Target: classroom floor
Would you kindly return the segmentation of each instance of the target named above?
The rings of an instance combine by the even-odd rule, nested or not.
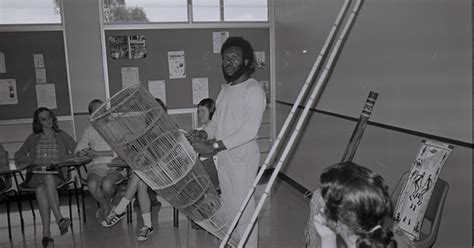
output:
[[[102,228],[94,216],[97,206],[90,196],[86,196],[86,207],[87,223],[83,223],[82,218],[78,217],[76,205],[73,206],[73,228],[64,236],[59,236],[59,231],[56,224],[51,224],[51,232],[57,248],[80,247],[88,248],[137,247],[190,248],[197,248],[218,247],[219,243],[213,236],[204,231],[192,229],[189,221],[181,213],[179,219],[179,227],[173,227],[172,207],[164,204],[159,213],[159,218],[153,217],[154,232],[147,241],[141,242],[136,241],[137,221],[137,216],[134,211],[132,223],[127,223],[126,217],[117,225],[108,229]],[[303,247],[304,227],[309,210],[307,201],[303,198],[302,194],[281,180],[277,180],[270,196],[267,200],[259,217],[259,247],[286,248]],[[25,224],[25,232],[21,232],[18,212],[15,203],[11,204],[12,240],[8,239],[8,230],[6,208],[3,202],[0,207],[0,248],[13,247],[41,247],[41,225],[38,210],[36,210],[36,220],[33,219],[28,202],[23,201],[23,213]],[[62,196],[61,210],[64,216],[69,216],[67,197]],[[259,185],[257,192],[259,197],[263,191],[264,185]]]

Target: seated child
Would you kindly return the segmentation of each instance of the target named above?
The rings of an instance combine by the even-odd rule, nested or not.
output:
[[[96,213],[96,218],[104,219],[111,209],[111,200],[116,190],[116,184],[125,178],[124,173],[116,170],[116,169],[108,167],[108,163],[116,156],[112,149],[93,127],[91,124],[84,131],[80,140],[77,145],[75,152],[76,156],[80,157],[85,156],[90,156],[94,157],[92,161],[88,166],[87,175],[88,190],[100,206]],[[90,102],[88,108],[89,114],[92,114],[103,103],[101,100],[95,99]]]
[[[308,248],[321,247],[327,248],[346,247],[363,247],[396,248],[397,244],[392,231],[392,206],[387,187],[383,182],[383,178],[366,168],[350,162],[335,164],[326,169],[320,177],[321,189],[314,192],[311,204],[311,214],[306,229],[306,243]],[[336,239],[339,235],[341,240]]]
[[[51,211],[55,217],[61,235],[66,234],[71,223],[70,219],[63,216],[60,210],[60,205],[57,187],[69,179],[70,175],[67,168],[59,169],[59,173],[53,174],[37,174],[32,172],[43,166],[50,166],[52,161],[60,161],[72,156],[76,143],[73,138],[59,128],[56,117],[50,109],[44,107],[40,107],[34,112],[32,125],[33,129],[33,133],[28,136],[23,144],[14,156],[16,163],[24,163],[32,165],[27,170],[26,177],[23,185],[26,187],[34,188],[42,225],[43,229],[42,233],[43,237],[42,242],[43,247],[54,247],[54,241],[51,237],[50,222]]]
[[[151,218],[151,207],[152,203],[153,203],[161,207],[161,203],[156,200],[156,194],[154,191],[150,190],[147,184],[141,180],[137,174],[133,173],[131,177],[128,182],[127,188],[125,194],[115,208],[111,210],[106,218],[101,223],[103,227],[110,227],[116,224],[125,217],[126,208],[135,195],[137,195],[138,202],[144,224],[144,226],[139,229],[139,233],[137,235],[137,241],[143,241],[147,240],[154,230],[153,230]],[[156,98],[156,101],[160,104],[162,108],[166,111],[166,107],[160,99]]]
[[[209,124],[216,109],[214,100],[207,98],[200,101],[198,105],[198,118],[200,126],[197,130],[202,130]],[[200,159],[203,166],[206,171],[209,175],[212,182],[218,193],[220,193],[220,189],[218,175],[213,156],[208,156],[200,155]]]

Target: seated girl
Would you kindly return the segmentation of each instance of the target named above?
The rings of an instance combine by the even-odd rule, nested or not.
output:
[[[151,207],[152,203],[157,205],[161,208],[161,204],[156,198],[156,193],[150,189],[146,183],[134,172],[128,182],[127,188],[125,194],[115,208],[111,210],[106,218],[101,223],[103,227],[110,227],[118,223],[122,219],[124,218],[127,206],[136,194],[138,199],[138,203],[142,216],[144,226],[140,228],[137,237],[137,241],[143,241],[147,240],[154,230],[153,231],[151,216]],[[155,98],[160,105],[165,112],[167,110],[165,104],[159,98]]]
[[[209,124],[216,109],[215,105],[215,101],[210,98],[207,98],[200,101],[198,105],[198,118],[200,127],[196,130],[203,130]],[[209,175],[212,182],[217,191],[220,192],[220,189],[218,175],[213,156],[205,156],[201,155],[200,158],[202,164],[204,168]]]
[[[75,154],[79,157],[88,156],[94,157],[92,162],[88,165],[87,178],[88,189],[91,194],[98,203],[100,207],[96,213],[96,218],[104,219],[111,209],[111,200],[115,192],[117,183],[125,178],[124,173],[108,167],[108,165],[115,156],[115,154],[106,142],[93,127],[91,124],[84,131],[79,141],[75,150]],[[101,100],[95,99],[90,102],[88,108],[89,114],[92,114],[103,103]]]
[[[53,246],[53,241],[50,230],[50,212],[52,211],[55,217],[61,235],[66,234],[71,223],[70,218],[64,218],[60,211],[57,187],[69,178],[69,174],[67,168],[61,169],[57,174],[33,174],[33,171],[43,166],[49,166],[52,161],[61,161],[73,156],[73,152],[76,146],[74,139],[58,127],[57,119],[52,111],[47,108],[41,107],[34,112],[33,121],[33,133],[27,137],[24,143],[14,156],[16,163],[24,163],[33,164],[27,169],[26,178],[24,184],[27,187],[34,188],[42,222],[43,232],[43,236],[42,243],[44,247]]]
[[[325,248],[346,247],[351,247],[397,248],[397,243],[394,239],[392,228],[392,206],[387,188],[382,177],[363,167],[350,162],[336,164],[327,168],[320,177],[321,189],[314,192],[311,204],[311,213],[306,230],[307,247],[321,247]]]

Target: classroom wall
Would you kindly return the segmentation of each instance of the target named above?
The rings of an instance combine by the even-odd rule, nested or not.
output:
[[[104,71],[102,55],[99,15],[99,0],[83,0],[79,1],[73,0],[63,0],[64,22],[65,27],[71,91],[74,113],[87,113],[87,107],[90,100],[98,98],[105,100],[105,94]]]
[[[269,33],[269,28],[247,28],[209,29],[202,28],[198,29],[122,30],[106,30],[108,76],[110,80],[110,95],[117,93],[122,87],[121,67],[138,67],[140,82],[147,88],[149,80],[166,80],[166,104],[168,108],[191,108],[197,106],[193,104],[192,85],[192,78],[208,78],[209,97],[216,99],[221,87],[225,82],[222,74],[220,53],[213,53],[213,32],[228,31],[230,36],[242,36],[251,43],[255,51],[264,51],[267,65],[262,69],[257,69],[253,76],[257,81],[270,81],[270,75],[269,54],[270,56]],[[110,53],[109,37],[116,36],[126,36],[128,35],[144,35],[146,39],[146,45],[147,53],[145,58],[139,59],[111,59]],[[186,78],[169,79],[167,51],[184,51]]]
[[[472,105],[471,16],[471,0],[365,0],[355,24],[317,106],[318,109],[358,118],[359,110],[358,101],[366,98],[370,89],[380,94],[377,107],[371,119],[375,122],[461,141],[472,144]],[[320,0],[315,1],[295,0],[275,0],[276,70],[277,100],[290,102],[294,100],[325,40],[344,1]]]
[[[285,167],[283,173],[306,188],[312,189],[318,186],[319,176],[324,168],[340,160],[356,123],[353,119],[359,115],[369,91],[374,90],[380,94],[370,120],[378,125],[368,125],[354,161],[370,168],[383,176],[391,189],[403,172],[408,170],[417,152],[422,139],[430,138],[452,143],[455,147],[440,176],[451,184],[436,247],[470,247],[472,235],[472,90],[471,33],[470,25],[471,15],[470,2],[465,0],[418,0],[414,1],[396,0],[366,0],[357,21],[328,83],[322,94],[321,100],[312,112],[303,133]],[[276,122],[278,131],[286,118],[299,90],[316,58],[343,2],[324,0],[313,1],[297,0],[276,0],[275,5]]]
[[[6,73],[0,73],[0,79],[16,79],[16,85],[18,104],[0,105],[0,120],[5,120],[31,118],[34,111],[38,108],[36,87],[37,83],[36,74],[36,70],[33,58],[34,54],[42,54],[46,73],[46,83],[50,83],[54,84],[57,108],[52,110],[59,116],[71,115],[69,88],[67,74],[66,60],[63,35],[63,31],[43,31],[39,32],[33,31],[24,32],[0,32],[0,49],[5,55]]]

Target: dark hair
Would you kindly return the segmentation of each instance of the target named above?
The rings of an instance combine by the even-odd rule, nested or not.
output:
[[[103,102],[103,101],[99,99],[95,99],[91,101],[88,106],[88,110],[89,114],[92,114],[92,109],[95,104],[102,104]]]
[[[357,236],[356,247],[361,248],[396,248],[398,244],[393,240],[392,223],[391,219],[392,213],[392,204],[388,192],[388,188],[384,183],[383,178],[366,168],[351,162],[346,162],[331,166],[324,171],[320,178],[321,182],[321,194],[324,199],[326,204],[324,212],[327,218],[332,221],[344,224]]]
[[[57,119],[53,112],[49,109],[45,107],[40,107],[34,112],[33,121],[33,125],[32,123],[33,128],[33,132],[36,134],[43,133],[43,128],[39,119],[39,114],[43,112],[48,111],[53,121],[53,125],[52,128],[55,132],[59,132],[60,130],[57,123]]]
[[[167,110],[167,108],[163,101],[159,98],[155,98],[155,99],[166,112]]]
[[[241,37],[237,37],[233,36],[235,37],[229,37],[224,43],[221,48],[221,55],[223,55],[225,50],[231,47],[237,47],[241,49],[242,51],[243,61],[248,60],[248,62],[246,66],[245,65],[246,73],[249,75],[253,74],[255,70],[255,65],[254,67],[255,60],[254,55],[254,51],[251,45],[248,41]]]
[[[203,106],[206,107],[209,111],[209,120],[212,120],[212,117],[216,109],[215,105],[215,101],[213,99],[209,98],[204,98],[206,99],[202,99],[198,104],[198,108],[199,106]]]

